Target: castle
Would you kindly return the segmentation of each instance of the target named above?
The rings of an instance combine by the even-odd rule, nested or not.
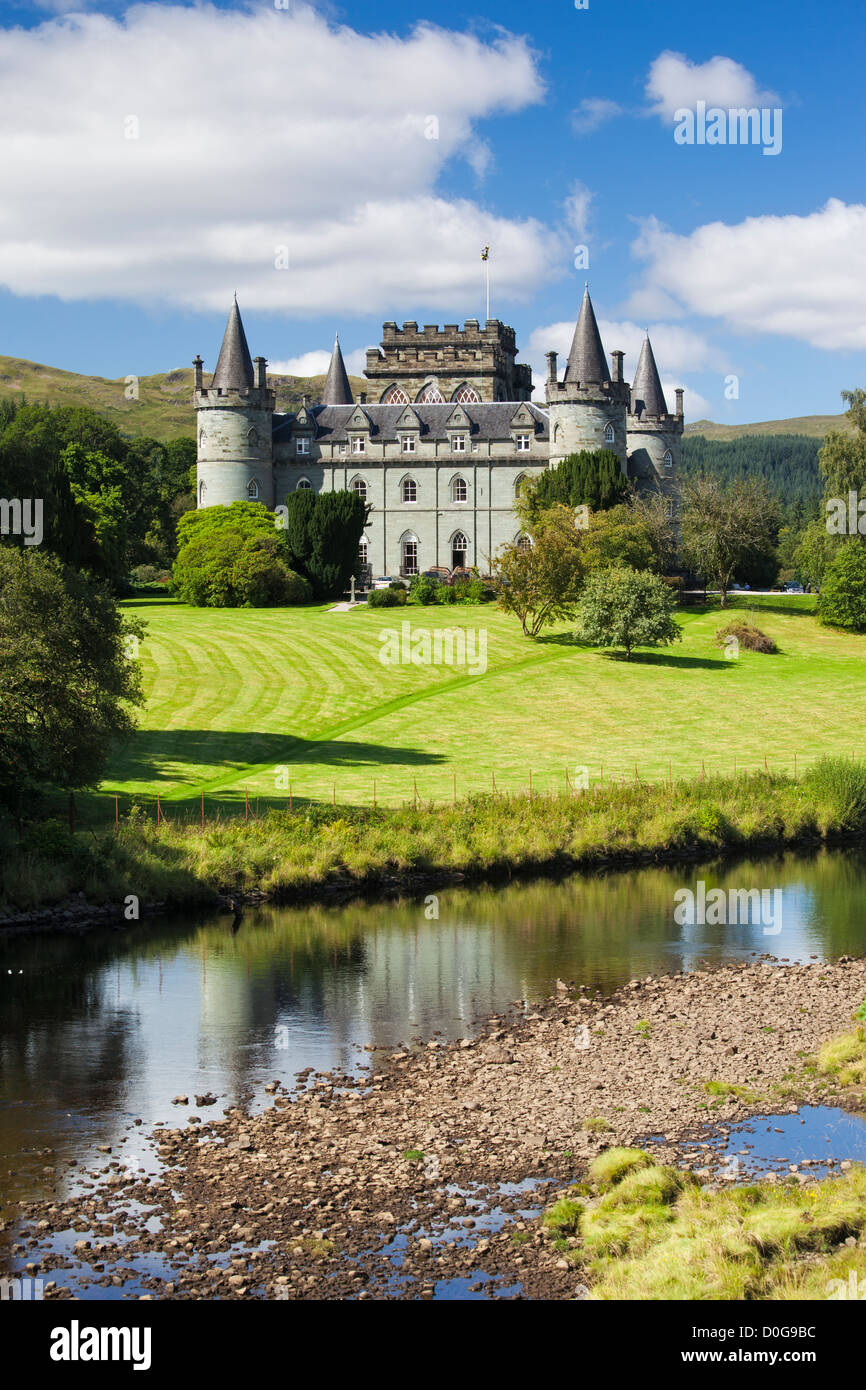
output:
[[[353,399],[338,339],[335,343],[320,404],[305,398],[297,413],[278,414],[262,356],[252,360],[235,298],[210,386],[204,386],[202,358],[194,358],[197,431],[197,505],[201,507],[254,499],[273,509],[298,488],[356,490],[371,507],[359,561],[372,575],[410,575],[435,566],[488,568],[488,560],[502,544],[522,539],[513,506],[520,482],[578,450],[611,449],[639,491],[658,490],[676,505],[683,426],[683,390],[677,389],[675,413],[669,413],[648,335],[643,342],[633,384],[623,380],[623,352],[613,351],[611,372],[586,287],[564,373],[559,379],[556,352],[547,353],[546,407],[532,403],[531,368],[518,362],[514,329],[495,319],[466,321],[464,327],[384,323],[381,347],[367,351],[365,374],[370,389]]]

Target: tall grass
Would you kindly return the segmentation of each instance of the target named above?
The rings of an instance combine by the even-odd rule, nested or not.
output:
[[[409,886],[424,880],[475,879],[568,870],[651,859],[698,858],[748,848],[766,849],[866,832],[866,764],[828,758],[801,781],[780,775],[758,774],[660,786],[631,785],[560,796],[477,795],[453,806],[386,808],[320,808],[272,811],[248,822],[228,821],[200,827],[173,822],[159,827],[137,815],[110,832],[70,834],[57,821],[30,828],[21,841],[6,827],[0,871],[0,905],[6,911],[54,902],[78,890],[94,900],[120,900],[129,893],[164,902],[206,901],[218,892],[259,890],[282,902],[312,896],[335,887],[348,891]]]

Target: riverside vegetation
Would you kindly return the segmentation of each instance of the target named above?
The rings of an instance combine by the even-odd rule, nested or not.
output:
[[[399,809],[299,806],[293,810],[272,810],[260,818],[220,821],[201,827],[177,819],[158,826],[136,807],[111,831],[70,833],[58,820],[26,825],[19,840],[9,826],[0,869],[0,904],[6,915],[59,901],[78,891],[92,901],[123,903],[126,895],[172,904],[213,901],[219,893],[259,892],[284,903],[328,893],[411,889],[421,884],[567,871],[651,859],[705,858],[751,848],[770,849],[866,834],[866,762],[825,757],[800,778],[762,773],[659,785],[606,786],[554,796],[476,795],[450,806],[407,805]]]

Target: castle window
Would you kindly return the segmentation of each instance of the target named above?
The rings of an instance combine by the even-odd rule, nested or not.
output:
[[[531,541],[528,535],[521,533],[517,537],[515,542],[516,548],[520,551],[528,551],[531,547]]]
[[[605,444],[613,444],[615,441],[615,433],[613,425],[610,423],[606,423],[604,431],[604,440]]]
[[[248,485],[247,490],[248,500],[257,500],[259,496],[259,486],[257,480],[251,480]]]
[[[476,390],[469,385],[464,384],[458,390],[452,398],[454,401],[462,403],[480,403],[480,397]]]
[[[401,549],[402,559],[401,574],[406,577],[418,574],[418,538],[409,532],[401,539]]]
[[[401,453],[414,453],[416,450],[416,440],[414,435],[404,435],[401,439]]]
[[[408,395],[400,387],[395,385],[387,389],[382,398],[382,403],[393,405],[409,403]]]
[[[527,434],[521,434],[516,436],[516,446],[518,452],[530,452],[530,436]]]
[[[199,506],[203,506],[207,492],[206,483],[202,480],[199,484],[199,490],[198,494]]]
[[[462,568],[466,566],[466,562],[468,551],[468,541],[463,532],[459,531],[454,534],[451,543],[451,560],[452,568]]]
[[[255,427],[251,427],[247,432],[247,442],[249,448],[257,448],[259,444],[259,440],[258,433]]]
[[[452,452],[466,452],[466,437],[463,435],[456,435],[452,437]]]
[[[358,560],[358,564],[360,568],[366,568],[368,561],[368,539],[363,535],[359,543]]]
[[[673,466],[673,457],[671,451],[667,450],[664,455],[663,460],[665,470],[670,470]]]
[[[466,480],[460,476],[453,479],[451,491],[452,493],[452,501],[456,503],[465,503],[468,499],[468,488]]]
[[[308,456],[310,453],[310,442],[309,438],[298,438],[296,441],[296,456]]]
[[[364,436],[352,438],[352,454],[359,455],[366,453],[366,441]]]
[[[362,501],[366,501],[367,497],[367,485],[365,480],[361,478],[354,478],[351,484],[352,491],[358,495]]]
[[[401,485],[401,495],[403,503],[417,503],[417,486],[415,480],[411,478],[405,478]]]
[[[425,385],[416,400],[420,403],[443,403],[444,399],[436,383],[430,382]]]
[[[300,479],[297,484],[296,490],[312,490],[312,483],[305,477]]]

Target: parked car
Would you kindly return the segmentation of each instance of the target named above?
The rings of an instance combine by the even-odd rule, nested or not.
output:
[[[473,571],[467,567],[456,567],[451,571],[450,578],[450,582],[460,579],[464,579],[468,580],[473,578]]]
[[[428,577],[443,583],[448,583],[451,577],[451,573],[447,567],[438,566],[434,566],[422,572],[422,577]]]
[[[403,582],[399,576],[386,576],[378,576],[372,580],[372,589],[386,589],[393,584],[398,584],[402,586]]]

